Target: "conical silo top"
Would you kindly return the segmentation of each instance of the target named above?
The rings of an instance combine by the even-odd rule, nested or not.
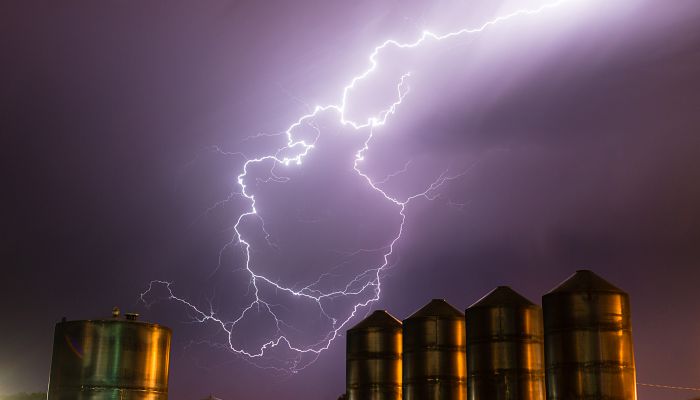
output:
[[[536,305],[523,296],[518,293],[508,286],[499,286],[468,308],[481,308],[504,307],[531,307]]]
[[[596,292],[602,292],[625,293],[624,291],[608,282],[596,274],[589,270],[578,270],[572,276],[548,293],[548,294],[565,293]]]
[[[377,310],[360,322],[351,328],[349,330],[361,330],[371,328],[401,328],[402,324],[399,320],[394,317],[385,310]]]
[[[464,314],[443,299],[434,299],[406,319],[410,319],[432,317],[461,318],[464,318]]]

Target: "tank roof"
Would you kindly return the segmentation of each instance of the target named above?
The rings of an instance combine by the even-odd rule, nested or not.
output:
[[[433,299],[423,307],[407,318],[408,319],[431,317],[440,317],[463,318],[464,314],[443,299]]]
[[[518,293],[508,286],[499,286],[493,290],[469,307],[469,309],[474,308],[484,308],[508,306],[512,306],[516,307],[520,306],[529,307],[536,305],[523,296]]]
[[[125,324],[147,326],[151,327],[164,329],[169,331],[173,331],[169,327],[156,323],[149,322],[140,320],[130,320],[123,318],[104,318],[102,319],[96,319],[74,320],[62,320],[56,324],[57,326],[62,324],[66,325],[77,324]]]
[[[602,292],[625,293],[624,291],[605,280],[590,270],[578,270],[566,280],[548,293],[546,294],[567,293],[590,292]]]
[[[385,310],[376,310],[371,314],[363,320],[348,330],[358,330],[372,328],[400,328],[402,324],[399,320],[394,317]]]

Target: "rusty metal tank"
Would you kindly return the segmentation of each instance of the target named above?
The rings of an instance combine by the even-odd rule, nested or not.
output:
[[[121,318],[117,310],[111,319],[95,320],[63,321],[56,324],[49,386],[48,400],[166,400],[168,393],[168,375],[171,329],[155,324],[137,321],[137,314],[126,314],[126,318]]]
[[[547,400],[576,400],[580,399],[623,400],[636,400],[636,376],[633,350],[630,302],[628,294],[588,270],[580,270],[564,282],[543,297],[547,396]]]
[[[346,384],[346,392],[348,400],[400,400],[402,395],[401,379],[402,375],[402,323],[384,310],[378,310],[347,331]]]
[[[435,299],[403,321],[403,400],[466,400],[466,359],[464,314],[443,300]]]
[[[541,308],[519,294],[507,286],[499,286],[466,310],[466,340],[467,346],[468,400],[545,400],[544,357],[543,349],[544,343]]]

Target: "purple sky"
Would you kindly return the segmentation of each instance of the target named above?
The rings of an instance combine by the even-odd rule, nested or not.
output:
[[[0,297],[4,321],[0,343],[0,394],[45,389],[48,380],[53,326],[62,316],[79,319],[107,316],[114,305],[144,314],[144,318],[174,328],[169,395],[172,400],[199,398],[212,393],[224,399],[334,399],[344,391],[344,336],[337,339],[312,365],[292,376],[281,376],[202,342],[221,342],[225,337],[216,326],[191,324],[191,311],[174,302],[159,302],[146,310],[138,297],[152,279],[172,280],[175,293],[208,310],[210,300],[222,319],[234,319],[252,299],[240,247],[228,248],[218,269],[219,250],[231,239],[236,218],[249,204],[240,197],[206,213],[233,190],[243,159],[212,152],[212,146],[257,158],[282,145],[282,136],[245,139],[253,134],[282,132],[312,105],[338,102],[342,86],[366,68],[369,51],[388,37],[412,42],[424,28],[440,33],[473,26],[523,6],[535,7],[543,1],[306,1],[289,2],[55,2],[13,1],[0,4],[0,139],[4,194],[0,228]],[[410,71],[408,96],[383,128],[379,128],[360,168],[376,181],[407,166],[406,171],[380,187],[399,199],[421,191],[443,171],[459,176],[434,193],[435,200],[418,199],[407,206],[404,233],[382,278],[381,299],[370,308],[385,308],[402,319],[436,296],[462,309],[498,285],[508,285],[535,301],[578,268],[589,267],[631,294],[639,382],[700,387],[700,325],[698,321],[700,269],[700,3],[694,0],[627,0],[614,2],[580,0],[541,15],[509,21],[485,32],[409,50],[388,50],[379,55],[380,68],[351,94],[348,112],[358,117],[394,101],[397,78]],[[252,170],[249,182],[272,245],[267,244],[254,218],[241,227],[252,243],[255,269],[283,285],[299,289],[332,271],[317,287],[327,291],[343,285],[360,271],[381,262],[381,252],[349,253],[386,246],[400,223],[396,208],[367,186],[351,166],[368,133],[340,127],[333,113],[323,113],[316,122],[322,136],[302,165],[275,169],[288,183],[267,182],[269,167]],[[314,303],[293,298],[265,287],[261,291],[290,325],[284,333],[297,344],[310,347],[330,329]],[[267,314],[247,317],[234,333],[234,343],[251,351],[274,335]],[[640,399],[690,399],[691,393],[640,387]],[[323,305],[335,317],[344,317],[354,302],[372,297],[357,296]],[[284,366],[291,354],[279,351],[260,361],[265,365]]]

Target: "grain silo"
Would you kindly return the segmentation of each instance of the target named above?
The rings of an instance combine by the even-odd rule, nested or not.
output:
[[[631,327],[630,300],[625,292],[588,270],[580,270],[564,282],[543,297],[547,394],[547,400],[581,400],[585,399],[636,400],[636,378]]]
[[[467,346],[468,400],[545,400],[545,393],[542,312],[541,308],[506,286],[499,286],[466,310],[466,340]]]
[[[121,318],[119,311],[115,308],[112,319],[105,319],[70,321],[60,321],[55,327],[53,351],[48,396],[48,400],[105,400],[109,399],[166,400],[168,395],[168,373],[171,330],[160,325],[138,321],[138,314],[126,314],[126,318]]]
[[[400,400],[402,396],[402,323],[384,310],[378,310],[347,331],[346,384],[346,392],[349,400]]]
[[[443,300],[435,299],[403,321],[403,400],[466,400],[466,363],[464,314]]]

